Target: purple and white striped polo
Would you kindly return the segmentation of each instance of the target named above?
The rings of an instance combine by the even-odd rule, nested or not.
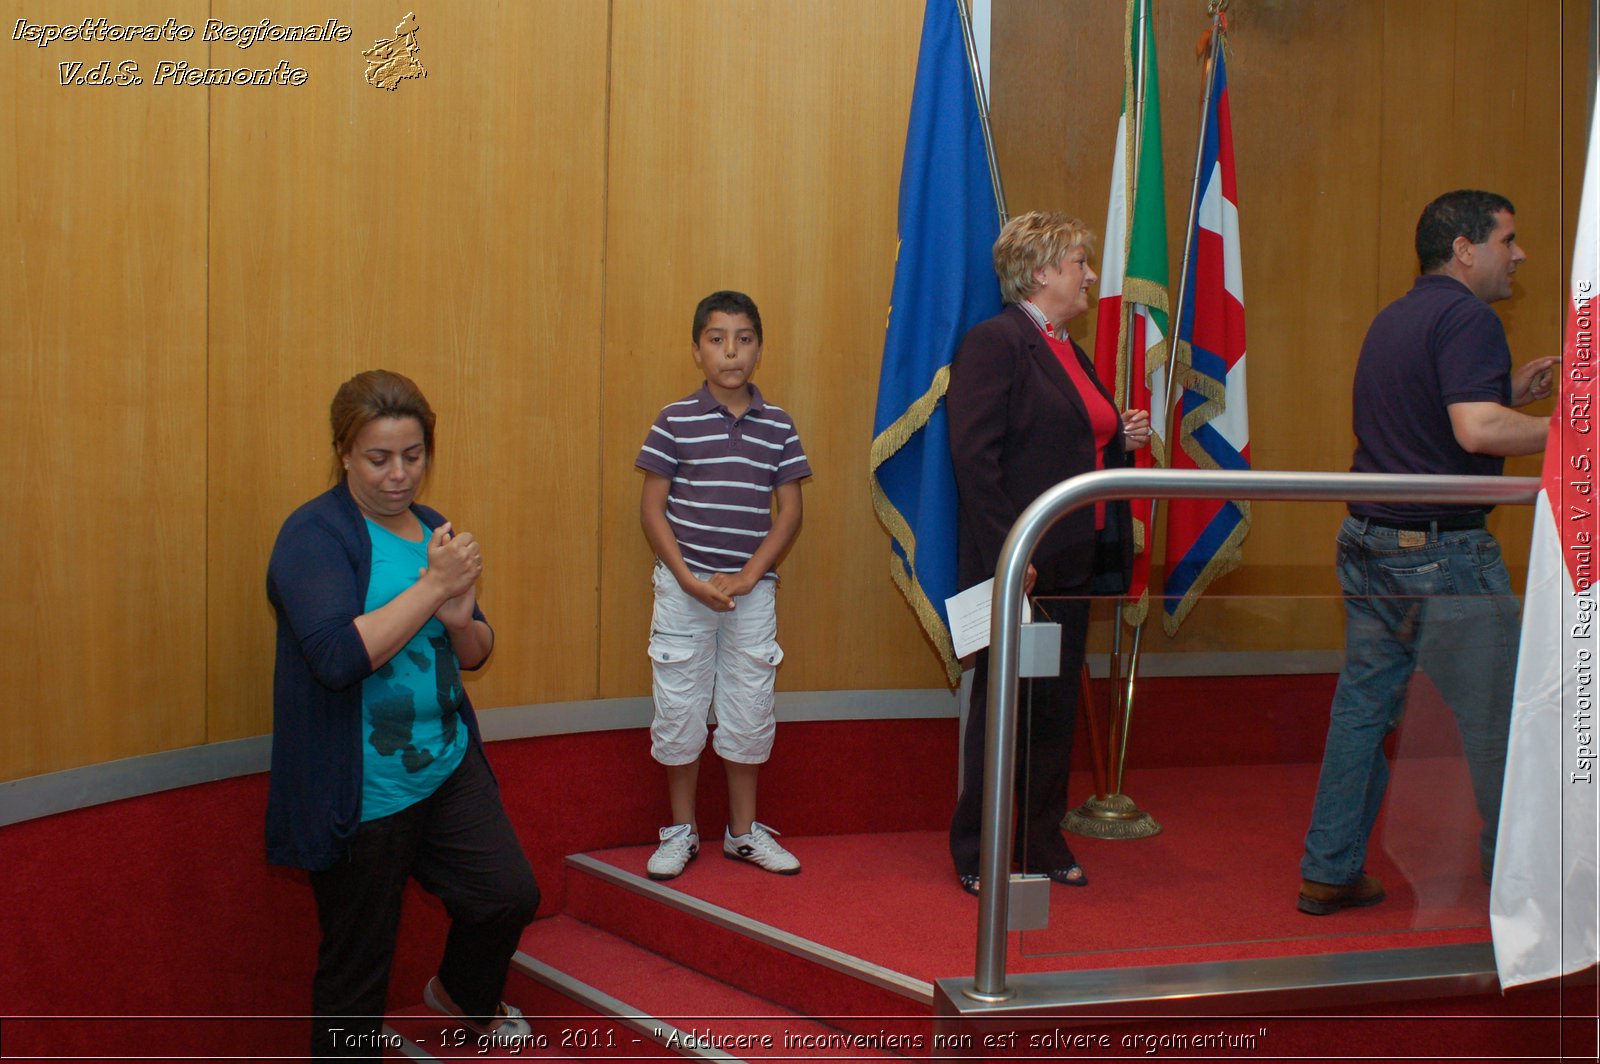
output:
[[[771,529],[771,493],[780,485],[813,475],[791,417],[782,409],[766,402],[752,383],[750,408],[738,419],[703,386],[692,395],[663,408],[650,430],[635,465],[670,480],[666,514],[687,566],[699,572],[737,572],[751,558]],[[775,571],[764,575],[775,580]]]

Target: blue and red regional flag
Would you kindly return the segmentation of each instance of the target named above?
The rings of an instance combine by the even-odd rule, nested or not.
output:
[[[1245,331],[1238,207],[1229,98],[1220,32],[1213,51],[1208,109],[1203,118],[1191,245],[1177,332],[1178,377],[1182,382],[1181,398],[1175,412],[1178,447],[1172,448],[1171,468],[1241,470],[1251,468],[1246,388]],[[1163,628],[1173,635],[1208,585],[1240,564],[1240,546],[1250,527],[1251,514],[1249,501],[1186,499],[1171,501],[1167,515]]]
[[[1557,405],[1552,417],[1535,513],[1490,906],[1491,931],[1500,983],[1507,987],[1577,972],[1596,964],[1600,891],[1596,772],[1597,612],[1594,556],[1600,536],[1595,485],[1596,314],[1600,307],[1594,296],[1600,283],[1600,124],[1592,127],[1573,260],[1566,340]]]
[[[1094,362],[1101,381],[1114,382],[1113,394],[1120,408],[1151,410],[1152,446],[1134,453],[1137,467],[1167,463],[1161,411],[1165,409],[1169,321],[1168,269],[1159,93],[1150,0],[1129,0],[1125,26],[1125,76],[1122,114],[1118,124],[1099,286]],[[1141,625],[1146,615],[1151,536],[1149,528],[1150,500],[1132,500],[1136,555],[1125,615],[1130,624]]]

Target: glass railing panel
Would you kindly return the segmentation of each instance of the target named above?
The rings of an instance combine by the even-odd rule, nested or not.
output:
[[[1475,765],[1491,817],[1498,790],[1495,725],[1509,710],[1508,652],[1515,654],[1516,599],[1399,599],[1379,604],[1394,629],[1389,645],[1361,649],[1355,717],[1373,719],[1344,735],[1348,750],[1333,763],[1338,783],[1324,798],[1337,829],[1325,833],[1327,867],[1363,869],[1383,883],[1382,901],[1312,891],[1310,907],[1333,910],[1321,916],[1301,911],[1302,868],[1345,649],[1345,606],[1339,594],[1207,596],[1169,639],[1157,599],[1139,641],[1131,713],[1120,706],[1134,658],[1130,628],[1115,634],[1110,603],[1089,603],[1090,705],[1078,707],[1067,792],[1068,830],[1061,836],[1084,871],[1088,886],[1049,885],[1049,926],[1015,936],[1011,971],[1174,963],[1487,941],[1489,893],[1478,846],[1483,822],[1473,783]],[[1019,774],[1049,771],[1030,755],[1028,741],[1058,724],[1064,703],[1038,680],[1019,685]],[[1018,802],[1016,870],[1045,871],[1037,857],[1051,837],[1029,818],[1039,800]],[[1492,722],[1475,743],[1491,753],[1468,762],[1456,714]],[[1381,809],[1362,850],[1360,824],[1381,787]],[[1041,598],[1041,612],[1057,617],[1081,603]],[[1381,736],[1382,759],[1373,758],[1364,736]],[[1385,675],[1380,656],[1400,652]]]

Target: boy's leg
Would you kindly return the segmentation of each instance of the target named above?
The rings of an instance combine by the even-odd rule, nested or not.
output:
[[[749,834],[756,815],[757,785],[760,765],[729,761],[724,761],[728,784],[729,806],[729,832],[735,836]]]
[[[651,729],[651,756],[667,768],[669,799],[675,823],[695,823],[694,800],[700,755],[707,738],[707,716],[715,683],[717,615],[683,591],[671,573],[658,562],[652,575],[655,594],[648,653],[651,659],[654,714]]]
[[[738,601],[734,611],[720,616],[715,703],[718,726],[712,743],[725,764],[729,784],[730,824],[724,839],[724,855],[752,862],[769,871],[792,875],[800,871],[799,861],[772,838],[777,832],[756,821],[756,788],[760,767],[770,755],[775,729],[773,689],[776,669],[784,654],[776,639],[775,582],[764,580]]]
[[[746,595],[738,598],[735,610],[718,615],[719,626],[716,649],[714,706],[718,726],[711,742],[722,760],[755,769],[769,758],[775,733],[774,690],[776,669],[784,654],[776,639],[775,581],[762,580]],[[730,814],[738,815],[732,807],[734,776],[730,774]],[[750,776],[748,798],[753,804],[754,776]]]
[[[665,566],[657,562],[652,576],[655,594],[649,650],[652,666],[654,713],[651,727],[652,757],[666,769],[671,822],[660,830],[658,848],[647,863],[646,873],[657,881],[676,877],[699,852],[695,810],[700,757],[708,734],[707,718],[715,682],[717,615],[684,591]]]
[[[666,765],[670,805],[674,824],[689,824],[694,832],[698,831],[695,812],[700,761],[698,757],[693,761],[682,765]]]

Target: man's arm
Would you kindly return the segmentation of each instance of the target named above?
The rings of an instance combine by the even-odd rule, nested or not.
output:
[[[1526,415],[1495,402],[1462,402],[1450,404],[1448,409],[1454,436],[1461,447],[1470,453],[1504,457],[1511,457],[1539,453],[1544,449],[1549,429],[1549,418]]]

